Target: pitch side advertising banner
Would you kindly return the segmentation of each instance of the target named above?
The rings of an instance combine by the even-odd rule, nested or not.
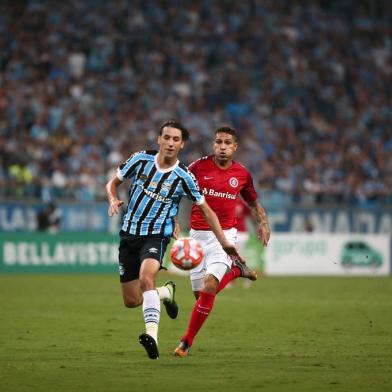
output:
[[[0,233],[0,272],[114,272],[118,271],[118,237],[104,233],[93,233],[83,232],[81,233],[64,233],[54,234],[32,233]]]
[[[336,234],[283,234],[273,233],[268,247],[265,252],[265,261],[264,270],[267,275],[330,275],[353,276],[369,276],[388,275],[391,271],[391,252],[390,237],[386,235]]]

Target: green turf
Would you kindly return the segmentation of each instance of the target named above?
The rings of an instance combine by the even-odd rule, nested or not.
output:
[[[160,359],[153,361],[148,359],[137,338],[143,330],[141,309],[123,309],[117,276],[65,275],[2,275],[0,279],[1,311],[0,344],[0,391],[146,391],[280,391],[392,391],[392,278],[264,278],[254,283],[250,289],[242,288],[242,282],[218,295],[213,312],[195,342],[190,356],[183,359],[171,355],[185,329],[193,301],[187,279],[176,277],[180,315],[178,320],[169,320],[163,308],[160,329]],[[162,273],[158,282],[165,281],[169,277]]]

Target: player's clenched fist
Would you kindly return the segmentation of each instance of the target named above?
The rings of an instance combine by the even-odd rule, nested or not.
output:
[[[118,199],[113,199],[115,200],[111,200],[110,203],[108,210],[108,214],[110,218],[111,217],[115,214],[117,214],[119,213],[119,209],[122,204],[123,206],[123,201]]]

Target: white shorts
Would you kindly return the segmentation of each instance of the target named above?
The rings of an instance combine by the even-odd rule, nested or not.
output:
[[[237,243],[236,243],[239,250],[240,251],[241,251],[249,239],[249,237],[250,237],[248,232],[237,232]]]
[[[231,268],[232,260],[225,252],[212,231],[196,230],[190,229],[190,236],[198,240],[202,246],[205,253],[203,260],[198,266],[190,271],[190,276],[192,288],[193,291],[200,291],[203,279],[207,274],[211,274],[217,278],[219,283],[227,271]],[[224,233],[228,241],[232,242],[234,245],[236,242],[236,237],[237,231],[235,227],[228,230],[224,230]]]

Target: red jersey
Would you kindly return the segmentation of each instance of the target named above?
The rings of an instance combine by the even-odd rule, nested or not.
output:
[[[247,228],[246,221],[249,216],[251,216],[251,211],[248,206],[242,199],[243,198],[239,198],[237,199],[236,210],[237,228],[238,232],[247,232]]]
[[[201,191],[209,205],[216,214],[223,229],[229,229],[236,226],[236,213],[235,213],[238,195],[241,194],[242,198],[247,202],[252,202],[256,200],[257,196],[251,175],[246,168],[236,161],[232,161],[232,165],[227,169],[221,169],[215,163],[212,155],[210,156],[201,158],[190,165],[189,170],[195,175]],[[198,207],[194,205],[192,207],[190,223],[192,229],[201,230],[211,230],[209,226],[205,221]]]

